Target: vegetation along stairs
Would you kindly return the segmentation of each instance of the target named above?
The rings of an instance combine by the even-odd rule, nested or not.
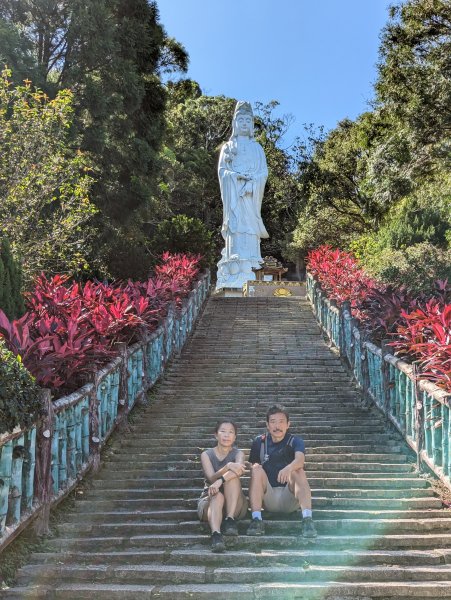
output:
[[[451,598],[451,517],[424,477],[417,475],[406,445],[374,409],[367,409],[336,354],[326,346],[306,298],[211,298],[183,355],[171,365],[148,407],[142,410],[128,432],[115,435],[100,470],[64,514],[57,534],[19,571],[16,586],[3,593],[4,598],[125,599],[233,598],[266,599],[445,598]],[[196,520],[196,502],[203,484],[199,459],[201,449],[213,445],[213,428],[217,417],[232,416],[239,425],[238,445],[248,451],[252,437],[265,429],[264,416],[268,406],[277,401],[290,410],[292,430],[304,436],[307,449],[307,470],[313,493],[313,508],[319,536],[315,541],[301,538],[299,515],[281,518],[266,515],[267,535],[259,539],[244,536],[249,520],[240,523],[240,537],[227,539],[227,552],[221,555],[210,553],[208,529]]]

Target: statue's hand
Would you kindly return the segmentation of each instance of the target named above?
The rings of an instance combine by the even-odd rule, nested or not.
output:
[[[252,179],[248,179],[246,182],[245,187],[245,193],[253,194],[253,188]]]
[[[250,179],[248,175],[244,174],[238,173],[237,179],[243,181],[247,182]]]

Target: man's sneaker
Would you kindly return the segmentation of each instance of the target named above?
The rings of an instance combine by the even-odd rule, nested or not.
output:
[[[259,536],[264,535],[265,531],[265,528],[263,520],[257,518],[253,518],[251,521],[246,533],[246,535],[251,536]]]
[[[315,526],[313,521],[311,517],[307,517],[302,519],[302,536],[305,538],[316,538],[317,534]]]
[[[225,544],[222,536],[221,533],[217,532],[213,532],[211,536],[211,548],[212,552],[217,553],[221,553],[225,551]]]
[[[236,520],[231,517],[226,517],[223,522],[222,529],[222,533],[227,536],[237,536],[238,534],[238,530]]]

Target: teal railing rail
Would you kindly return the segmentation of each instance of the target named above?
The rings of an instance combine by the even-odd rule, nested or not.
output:
[[[0,435],[0,551],[36,518],[36,529],[43,533],[47,528],[50,507],[58,502],[68,494],[89,470],[98,466],[100,459],[100,450],[117,425],[126,421],[129,412],[159,378],[169,360],[182,349],[192,329],[210,288],[210,273],[206,272],[199,280],[179,311],[171,306],[164,321],[158,329],[146,339],[129,347],[120,343],[120,355],[95,376],[94,380],[70,395],[52,402],[49,390],[41,390],[46,415],[40,422],[26,431],[18,430]]]
[[[352,317],[349,303],[344,303],[339,309],[334,302],[329,300],[317,280],[308,273],[307,278],[307,296],[321,328],[346,362],[359,386],[367,399],[375,404],[401,433],[418,458],[418,464],[425,463],[447,487],[451,489],[451,451],[449,442],[451,433],[450,413],[451,395],[429,381],[418,377],[415,366],[395,357],[385,343],[378,347],[367,339],[357,320]]]

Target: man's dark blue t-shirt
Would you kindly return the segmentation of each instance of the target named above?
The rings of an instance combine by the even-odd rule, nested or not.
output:
[[[280,442],[274,443],[269,433],[261,435],[254,439],[251,449],[249,458],[249,462],[262,464],[268,478],[269,483],[273,487],[280,487],[286,485],[278,482],[277,478],[279,471],[293,461],[295,457],[295,452],[301,452],[305,453],[305,445],[303,439],[287,432],[285,436]],[[266,450],[267,460],[261,460],[261,450],[263,444]]]

